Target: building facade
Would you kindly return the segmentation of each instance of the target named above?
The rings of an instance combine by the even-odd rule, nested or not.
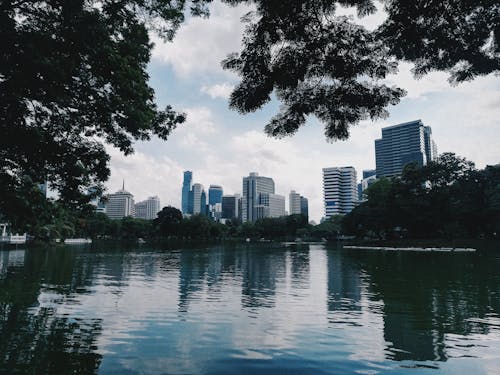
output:
[[[241,198],[239,194],[233,195],[227,195],[222,197],[221,217],[228,220],[237,219],[241,219]]]
[[[191,214],[205,214],[206,210],[206,193],[205,193],[203,185],[198,183],[196,183],[192,185],[192,196],[193,208]]]
[[[297,214],[301,214],[301,196],[293,190],[292,190],[289,195],[289,214],[292,215]]]
[[[356,170],[352,167],[332,167],[332,168],[323,168],[323,189],[324,201],[325,217],[329,219],[332,215],[341,214],[347,214],[354,208],[357,203],[357,197]]]
[[[158,196],[153,196],[144,201],[135,204],[135,217],[141,219],[149,220],[153,220],[157,218],[157,214],[161,209],[160,200]]]
[[[122,189],[113,194],[108,195],[106,206],[106,215],[111,219],[121,219],[128,216],[135,217],[135,208],[133,196],[132,194],[124,189],[124,183]]]
[[[192,188],[192,171],[184,171],[183,177],[182,194],[182,198],[181,209],[183,214],[192,214],[192,211],[190,212],[193,206],[192,202],[190,202],[190,198],[192,198],[191,190]]]
[[[424,125],[421,120],[417,120],[388,127],[382,129],[382,138],[375,140],[376,162],[376,176],[379,178],[397,176],[401,174],[404,166],[410,163],[414,163],[423,166],[437,157],[437,149],[436,145],[432,139],[432,132],[430,127]]]
[[[243,194],[242,201],[242,222],[255,222],[261,214],[262,208],[257,208],[260,204],[260,194],[275,194],[275,187],[273,179],[268,177],[259,176],[258,173],[250,173],[249,176],[243,178],[243,186],[242,190]]]
[[[258,209],[258,213],[256,219],[266,218],[267,217],[274,218],[281,217],[286,215],[285,202],[285,197],[280,195],[269,193],[261,193],[259,197],[259,204],[255,207],[264,207]]]
[[[308,199],[302,196],[300,198],[301,211],[300,213],[307,218],[309,217],[308,212]]]

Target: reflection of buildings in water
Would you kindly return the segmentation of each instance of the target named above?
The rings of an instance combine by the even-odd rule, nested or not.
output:
[[[361,307],[360,303],[361,297],[361,283],[360,268],[358,264],[354,263],[352,259],[347,256],[343,256],[342,252],[338,250],[330,250],[327,257],[328,269],[328,311],[361,311]]]
[[[309,246],[308,245],[304,246],[300,246],[294,247],[288,252],[291,265],[291,281],[294,288],[306,289],[309,288],[310,264],[310,253]]]
[[[275,249],[265,249],[254,248],[242,252],[241,263],[241,270],[243,278],[242,283],[242,300],[241,302],[243,307],[274,307],[277,278],[281,278],[285,277],[286,271],[286,251]]]
[[[191,299],[193,294],[202,290],[204,286],[204,281],[208,260],[208,256],[209,252],[193,250],[183,250],[180,255],[179,289],[179,301],[178,310],[181,312],[187,312],[190,299]]]

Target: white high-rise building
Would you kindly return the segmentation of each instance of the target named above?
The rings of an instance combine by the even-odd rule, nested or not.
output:
[[[262,206],[264,207],[257,216],[257,219],[268,217],[272,218],[281,217],[286,215],[285,204],[285,197],[280,195],[269,193],[261,193],[259,197],[259,205],[256,207]]]
[[[124,189],[124,183],[122,189],[113,194],[108,195],[108,199],[106,205],[106,212],[107,216],[111,219],[120,219],[124,217],[131,216],[133,217],[135,214],[135,208],[133,196],[132,194]]]
[[[329,219],[332,215],[339,214],[347,214],[354,208],[358,200],[357,195],[356,170],[352,167],[332,167],[332,168],[323,168],[323,189],[324,197],[325,217]]]
[[[289,214],[292,215],[297,214],[301,214],[301,195],[292,190],[289,195]]]
[[[152,220],[157,218],[157,213],[161,210],[160,205],[160,200],[158,196],[153,196],[144,201],[140,202],[135,205],[135,217],[141,219]]]
[[[264,210],[259,208],[259,214],[257,211],[257,206],[261,205],[260,200],[260,195],[265,193],[268,194],[275,194],[275,186],[272,178],[259,176],[258,173],[250,173],[250,175],[243,178],[243,182],[242,213],[242,222],[255,222],[258,218],[262,217],[260,211]]]
[[[205,208],[206,204],[206,194],[205,194],[203,185],[199,183],[196,183],[192,185],[193,202],[193,214],[197,214],[204,213]]]

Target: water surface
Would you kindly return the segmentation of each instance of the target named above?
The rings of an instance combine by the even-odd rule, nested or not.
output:
[[[30,373],[67,374],[71,373],[128,374],[494,374],[500,374],[500,247],[474,254],[450,254],[388,253],[342,249],[319,245],[244,245],[170,249],[85,247],[0,251],[0,374]]]

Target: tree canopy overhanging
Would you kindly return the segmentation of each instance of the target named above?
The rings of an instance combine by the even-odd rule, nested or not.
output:
[[[327,140],[348,139],[350,126],[368,118],[373,120],[387,116],[387,105],[398,103],[404,94],[404,90],[388,85],[384,81],[388,74],[396,71],[398,61],[413,62],[416,78],[434,70],[450,72],[450,83],[457,83],[500,71],[500,3],[495,0],[298,0],[287,1],[275,0],[227,0],[228,3],[254,3],[256,10],[245,17],[247,24],[241,53],[234,53],[225,60],[224,67],[238,73],[242,79],[230,97],[230,106],[243,113],[255,111],[269,101],[273,92],[282,104],[280,110],[264,128],[269,135],[279,137],[294,134],[310,115],[316,116],[324,125]],[[355,7],[359,17],[375,13],[379,4],[387,17],[377,29],[370,31],[360,25],[352,18],[337,15],[339,6]]]
[[[12,221],[18,216],[33,216],[33,195],[37,184],[47,181],[65,204],[80,206],[93,196],[86,193],[90,187],[96,195],[109,175],[109,157],[103,143],[116,147],[126,154],[133,152],[133,142],[156,135],[164,139],[186,118],[168,106],[160,110],[155,103],[153,90],[148,84],[147,66],[152,48],[150,33],[155,32],[167,40],[171,40],[188,12],[196,16],[208,16],[208,5],[213,0],[1,0],[0,5],[0,175],[0,211]],[[449,72],[451,84],[500,71],[500,4],[494,0],[308,0],[220,0],[228,5],[249,4],[255,8],[242,19],[246,24],[242,51],[230,55],[223,63],[224,67],[239,74],[242,79],[230,97],[230,106],[243,113],[257,110],[270,100],[273,92],[283,106],[264,128],[269,135],[279,137],[294,134],[310,115],[315,116],[324,124],[327,140],[348,139],[350,127],[362,120],[382,118],[388,115],[387,107],[398,103],[404,95],[404,90],[387,84],[385,77],[397,70],[398,61],[414,62],[417,77],[434,70]],[[338,6],[354,6],[360,17],[375,13],[381,4],[388,18],[376,29],[368,30],[352,18],[339,15]]]

